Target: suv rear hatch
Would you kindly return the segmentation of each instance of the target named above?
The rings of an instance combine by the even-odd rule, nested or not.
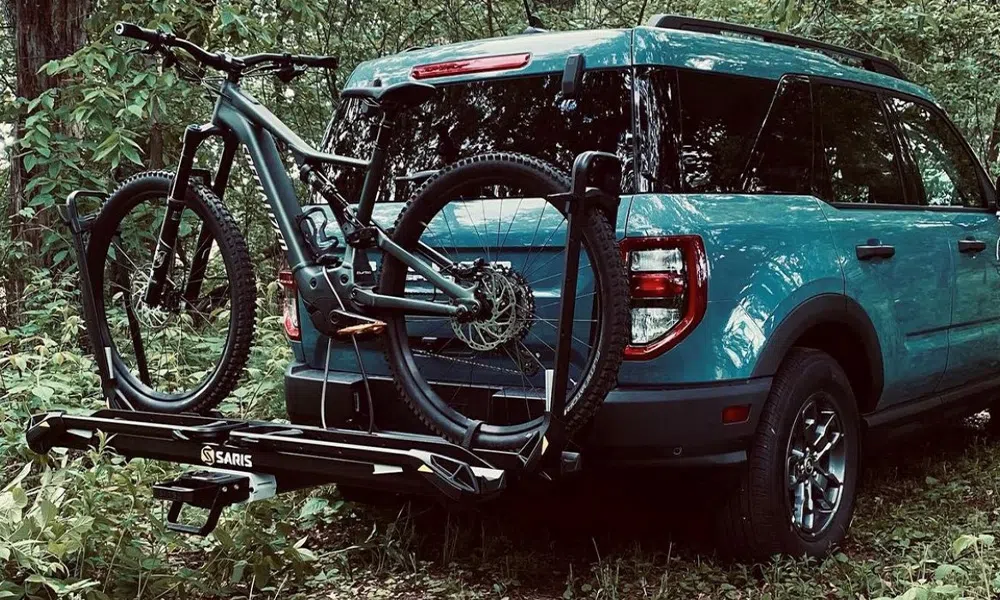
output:
[[[576,155],[586,149],[616,152],[627,165],[631,163],[632,99],[629,66],[631,30],[524,35],[409,51],[364,63],[355,70],[346,87],[380,84],[385,86],[405,80],[428,64],[437,73],[441,63],[484,57],[529,55],[525,66],[421,79],[439,87],[438,99],[400,116],[373,218],[388,228],[418,185],[408,176],[437,169],[465,157],[493,151],[521,152],[547,160],[568,172]],[[537,356],[554,354],[566,222],[541,200],[512,199],[464,202],[447,216],[450,231],[434,232],[453,260],[471,260],[484,256],[484,237],[502,241],[503,250],[491,254],[489,261],[531,273],[537,320],[523,342]],[[526,386],[523,374],[510,370],[511,358],[500,353],[487,359],[492,368],[478,358],[475,365],[464,359],[462,347],[451,328],[437,323],[422,331],[409,326],[412,348],[437,352],[442,347],[454,359],[451,366],[425,375],[440,382],[469,383],[494,387],[542,387],[534,380]],[[358,101],[344,101],[333,118],[323,149],[350,156],[367,157],[371,151],[371,130],[376,124]],[[583,54],[587,69],[580,96],[569,100],[561,95],[561,78],[566,59],[571,54]],[[325,349],[308,323],[303,323],[303,352],[311,368],[322,368]],[[353,348],[339,345],[329,361],[332,370],[357,371]],[[374,344],[362,349],[368,374],[388,374],[380,348]],[[357,198],[362,174],[344,171],[336,173],[338,185],[347,198]],[[421,277],[410,274],[407,294],[433,291]],[[594,297],[583,288],[577,314],[590,314]],[[594,286],[584,270],[582,286]],[[382,256],[370,252],[369,259],[377,264]],[[487,62],[514,65],[514,59]],[[327,231],[340,236],[332,222]],[[434,237],[422,239],[436,246]],[[483,63],[472,63],[472,71]]]

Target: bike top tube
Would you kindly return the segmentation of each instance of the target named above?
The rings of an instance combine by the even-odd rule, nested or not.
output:
[[[220,97],[250,121],[266,130],[279,140],[287,145],[300,164],[311,163],[331,163],[353,168],[368,169],[372,163],[368,160],[322,152],[315,149],[293,131],[257,100],[241,90],[238,84],[224,81],[220,89]]]

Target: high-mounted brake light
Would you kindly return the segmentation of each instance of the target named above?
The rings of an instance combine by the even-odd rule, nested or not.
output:
[[[298,297],[297,286],[291,271],[283,270],[278,273],[278,280],[283,290],[283,325],[286,333],[289,338],[294,341],[301,341],[301,331],[298,308]]]
[[[530,61],[531,53],[513,54],[481,57],[419,65],[412,68],[411,76],[418,80],[466,74],[518,69],[527,65]]]
[[[707,260],[702,239],[698,236],[681,235],[660,237],[626,238],[619,244],[629,271],[632,328],[630,344],[625,349],[625,359],[647,359],[658,356],[677,344],[698,324],[704,315],[707,303]]]

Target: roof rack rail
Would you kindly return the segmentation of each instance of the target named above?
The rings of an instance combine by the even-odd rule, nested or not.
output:
[[[789,34],[753,27],[711,20],[676,15],[656,14],[646,24],[651,27],[715,34],[723,34],[727,33],[756,38],[764,42],[796,47],[838,55],[859,61],[862,67],[866,70],[909,81],[897,65],[888,60],[875,55]]]

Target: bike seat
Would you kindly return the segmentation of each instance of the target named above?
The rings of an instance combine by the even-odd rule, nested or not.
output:
[[[402,82],[386,87],[374,87],[352,88],[343,90],[341,94],[342,98],[354,98],[367,100],[384,107],[392,106],[401,109],[416,107],[435,97],[437,90],[433,85],[415,82]]]

